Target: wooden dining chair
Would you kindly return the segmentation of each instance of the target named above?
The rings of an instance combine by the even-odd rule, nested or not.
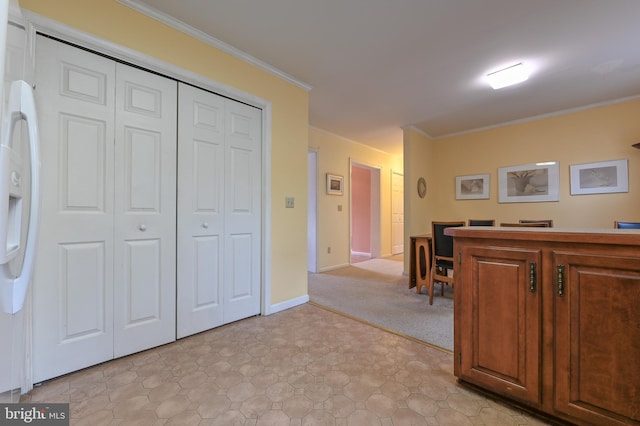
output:
[[[495,220],[493,219],[469,219],[469,226],[495,226]]]
[[[458,227],[467,225],[464,221],[446,222],[434,221],[432,224],[432,260],[430,280],[427,288],[429,296],[429,304],[433,305],[434,287],[435,282],[441,283],[441,295],[444,295],[444,288],[445,284],[450,284],[453,286],[454,282],[453,273],[449,275],[449,271],[453,271],[453,237],[444,234],[444,230],[449,227]]]
[[[617,221],[614,221],[614,228],[619,229],[640,229],[640,222]]]
[[[506,223],[504,222],[499,224],[502,227],[540,227],[547,228],[549,227],[548,223],[544,222],[521,223]]]
[[[518,222],[522,224],[531,223],[537,223],[541,222],[543,223],[547,223],[549,228],[553,227],[553,220],[549,219],[533,220],[526,219],[524,220],[522,219]]]

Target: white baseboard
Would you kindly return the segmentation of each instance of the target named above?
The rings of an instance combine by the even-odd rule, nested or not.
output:
[[[308,295],[304,295],[299,297],[282,302],[275,304],[271,305],[269,311],[265,314],[268,315],[289,309],[306,303],[310,300]]]
[[[21,393],[20,388],[16,388],[18,389],[9,390],[1,392],[0,393],[0,403],[15,403],[19,402],[20,397]]]
[[[335,265],[323,268],[320,268],[319,271],[320,273],[329,271],[350,266],[350,264],[348,263],[344,263],[346,264]]]

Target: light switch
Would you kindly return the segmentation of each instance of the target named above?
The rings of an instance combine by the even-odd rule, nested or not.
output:
[[[294,197],[285,197],[285,207],[288,208],[294,208]]]
[[[342,212],[342,205],[338,205],[337,208],[338,211],[341,212]]]

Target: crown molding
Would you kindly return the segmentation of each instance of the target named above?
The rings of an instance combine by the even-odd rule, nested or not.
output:
[[[143,4],[136,0],[115,0],[119,3],[188,35],[252,65],[257,67],[278,77],[307,91],[311,91],[312,86],[296,79],[292,76],[267,63],[260,60],[240,50],[185,23],[153,8]]]

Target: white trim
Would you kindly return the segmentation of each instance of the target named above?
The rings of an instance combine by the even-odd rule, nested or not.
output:
[[[179,80],[262,109],[272,103],[255,96],[188,70],[160,60],[154,57],[92,35],[61,23],[31,12],[23,11],[27,18],[32,23],[36,31],[111,57],[161,74],[174,79]]]
[[[307,91],[311,90],[313,87],[296,79],[292,76],[280,70],[275,67],[252,56],[179,20],[164,13],[154,8],[144,4],[136,0],[115,0],[120,4],[124,5],[190,36],[261,69],[270,73]]]
[[[351,255],[354,256],[358,256],[371,258],[372,257],[370,252],[363,252],[351,251]]]
[[[517,119],[483,127],[479,127],[462,131],[449,133],[438,136],[433,136],[418,128],[414,125],[409,125],[402,127],[402,130],[412,130],[434,141],[436,141],[458,136],[505,127],[520,124],[571,114],[583,111],[632,101],[640,99],[640,95],[625,97],[591,104],[577,107],[560,110],[553,112]]]
[[[309,128],[326,134],[344,141],[350,143],[355,144],[368,149],[381,153],[385,155],[392,156],[390,153],[382,150],[348,138],[340,135],[318,127],[309,124]]]
[[[326,267],[322,268],[320,268],[318,273],[321,273],[330,271],[346,267],[350,266],[350,263],[343,263],[345,264],[340,264]]]
[[[404,131],[411,130],[429,139],[434,140],[435,140],[435,138],[423,130],[415,126],[417,125],[407,125],[400,128]],[[442,136],[442,138],[446,137],[447,136]]]
[[[262,240],[262,298],[261,307],[262,315],[269,315],[273,313],[271,305],[271,267],[272,263],[271,256],[271,249],[272,245],[271,236],[271,210],[272,174],[271,165],[272,141],[271,137],[272,133],[272,109],[270,101],[268,105],[263,110],[263,120],[262,118],[263,129],[262,172],[263,198],[262,203],[263,207]]]
[[[275,304],[270,306],[270,311],[272,314],[286,310],[309,302],[309,295],[305,295],[299,297]]]
[[[164,75],[171,78],[200,87],[258,108],[262,110],[263,141],[262,152],[263,209],[262,216],[262,290],[261,313],[268,316],[271,312],[271,306],[268,302],[271,298],[271,254],[269,248],[271,244],[271,172],[272,128],[272,103],[266,100],[210,79],[185,69],[81,31],[37,14],[25,10],[23,13],[28,22],[33,25],[33,30],[118,59]]]

